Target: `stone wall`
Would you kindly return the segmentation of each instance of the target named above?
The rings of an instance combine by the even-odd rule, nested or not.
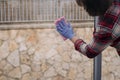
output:
[[[64,41],[54,28],[45,28],[43,29],[30,29],[10,30],[0,30],[0,80],[92,80],[93,78],[93,59],[89,59],[78,52],[74,50],[74,45],[68,40]],[[120,80],[120,59],[114,49],[109,47],[103,52],[102,79],[103,80]],[[93,28],[86,27],[82,28],[74,28],[75,31],[78,36],[88,42],[90,41],[92,34]]]

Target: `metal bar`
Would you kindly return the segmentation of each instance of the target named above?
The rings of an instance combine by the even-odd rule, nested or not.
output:
[[[41,0],[40,0],[39,7],[40,5],[39,10],[40,8],[39,12],[40,18],[39,20],[43,19],[42,18],[41,13]]]
[[[26,13],[25,11],[26,16],[26,20],[28,20],[28,6],[27,8],[28,4],[28,0],[25,0],[25,7]]]
[[[15,17],[15,21],[19,20],[18,19],[18,5],[15,5],[15,9],[14,13]],[[18,4],[18,1],[14,1],[14,2]]]
[[[10,8],[8,3],[7,10],[8,13],[7,14],[7,21],[10,21]]]
[[[1,17],[0,21],[2,21],[2,4],[0,4],[0,17]]]
[[[93,76],[94,74],[93,80],[101,80],[101,68],[102,60],[101,62],[102,58],[102,54],[99,54],[98,56],[94,58],[94,69]],[[94,26],[97,27],[98,17],[95,17],[95,19],[94,23],[95,21]]]
[[[10,22],[16,22],[16,21],[20,22],[37,21],[43,22],[48,21],[46,22],[51,21],[53,21],[58,18],[62,16],[64,16],[68,19],[66,20],[73,21],[83,21],[87,20],[85,21],[93,20],[90,16],[86,16],[86,12],[82,10],[81,12],[81,8],[77,6],[78,5],[74,2],[76,1],[70,0],[46,0],[48,1],[42,0],[9,0],[11,1],[7,0],[2,0],[4,1],[0,1],[0,23],[3,22],[3,23]],[[19,5],[17,5],[13,3],[17,3]],[[82,19],[81,17],[82,15]]]
[[[40,4],[39,6],[40,0],[36,0],[38,1],[37,4],[38,2],[37,6],[38,4],[37,8],[38,7],[37,13],[38,17],[37,15],[37,20],[39,20],[39,12]]]
[[[25,15],[25,7],[24,0],[22,0],[22,7],[23,5],[22,12],[22,20],[26,20],[24,19]]]
[[[13,4],[12,5],[12,9],[11,14],[11,19],[13,22]],[[13,0],[12,1],[12,3],[13,3]]]
[[[70,13],[70,21],[72,18],[72,14]],[[71,12],[71,5],[72,1],[70,4],[70,10]]]
[[[50,20],[49,18],[49,14],[50,15],[48,11],[51,10],[52,12],[52,8],[49,9],[49,7],[52,7],[52,4],[51,6],[49,2],[45,2],[48,4],[45,8],[46,8],[45,11],[46,15],[47,14],[45,18],[47,19],[45,20]],[[50,11],[50,13],[51,13],[51,12]]]
[[[4,6],[3,10],[4,8],[4,15],[3,13],[4,17],[4,21],[6,21],[6,2],[5,0],[3,6]]]
[[[59,1],[57,0],[56,0],[56,4],[57,8],[56,6],[57,15],[56,13],[57,17],[56,18],[60,17],[59,16],[59,9],[58,11],[59,7],[59,3],[58,5]]]
[[[21,12],[20,7],[21,1],[19,0],[18,3],[19,1],[18,8],[18,13],[19,11],[18,16],[18,21],[22,20],[21,19]]]

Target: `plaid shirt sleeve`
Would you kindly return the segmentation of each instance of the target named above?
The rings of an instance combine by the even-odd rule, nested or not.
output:
[[[75,49],[80,52],[84,55],[88,57],[89,58],[93,58],[99,54],[106,48],[111,45],[112,45],[112,44],[116,39],[120,37],[120,4],[119,0],[117,1],[119,2],[114,2],[114,4],[108,9],[104,15],[105,16],[100,17],[99,20],[98,25],[95,29],[91,43],[87,44],[81,39],[79,39],[75,42],[74,46],[75,44]]]

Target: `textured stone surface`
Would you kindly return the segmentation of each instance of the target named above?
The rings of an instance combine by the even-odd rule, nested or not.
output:
[[[72,80],[74,80],[76,77],[76,70],[72,68],[71,68],[68,73],[68,78]]]
[[[42,80],[40,79],[44,78],[42,73],[40,72],[31,72],[31,79],[34,80],[40,80],[38,79]]]
[[[9,72],[14,69],[14,65],[13,67],[10,63],[6,63],[6,64],[3,69],[3,73],[6,75],[8,75]]]
[[[0,30],[0,40],[5,40],[9,39],[9,35],[8,31],[4,31]]]
[[[23,74],[31,72],[31,67],[27,65],[23,64],[22,66],[21,64],[21,73]]]
[[[2,60],[1,62],[0,60],[0,68],[1,70],[6,66],[7,62],[6,60]]]
[[[31,75],[29,73],[25,73],[27,74],[24,74],[21,80],[31,80]]]
[[[5,58],[9,55],[9,51],[8,42],[6,41],[1,45],[0,50],[0,61]]]
[[[16,68],[9,72],[8,74],[10,77],[17,78],[21,78],[22,75],[21,74],[20,68],[18,67],[16,67]]]
[[[30,65],[31,63],[31,61],[30,56],[25,53],[26,54],[22,54],[21,52],[20,57],[20,61],[23,65],[24,64]]]
[[[81,54],[79,52],[75,51],[74,46],[69,40],[64,41],[59,34],[55,29],[49,29],[45,28],[47,29],[36,29],[16,30],[8,30],[0,31],[0,80],[48,80],[91,80],[93,75],[93,59],[89,59]],[[102,80],[119,80],[120,78],[120,67],[119,69],[120,63],[120,59],[115,50],[114,48],[109,47],[103,52],[102,63]],[[90,42],[92,34],[93,28],[74,28],[76,35],[84,40],[88,43]]]
[[[2,75],[1,77],[0,75],[0,80],[7,80],[7,77]]]
[[[18,31],[14,30],[10,30],[9,35],[10,33],[10,39],[15,39],[17,36]]]
[[[9,63],[16,67],[20,65],[20,60],[19,56],[20,58],[18,50],[16,50],[10,54],[7,59]]]
[[[9,44],[9,48],[10,52],[15,51],[13,50],[17,50],[18,46],[18,44],[14,41],[10,41]]]
[[[0,71],[0,76],[2,73],[2,71]]]
[[[26,44],[24,43],[20,43],[19,50],[19,51],[23,51],[27,50]]]
[[[56,70],[55,72],[55,68],[52,67],[50,68],[45,72],[44,76],[47,77],[52,77],[57,75]]]

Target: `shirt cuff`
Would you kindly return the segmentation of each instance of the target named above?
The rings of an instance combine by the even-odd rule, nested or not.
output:
[[[76,50],[81,52],[80,47],[80,46],[84,41],[81,39],[79,39],[75,41],[74,45]]]

